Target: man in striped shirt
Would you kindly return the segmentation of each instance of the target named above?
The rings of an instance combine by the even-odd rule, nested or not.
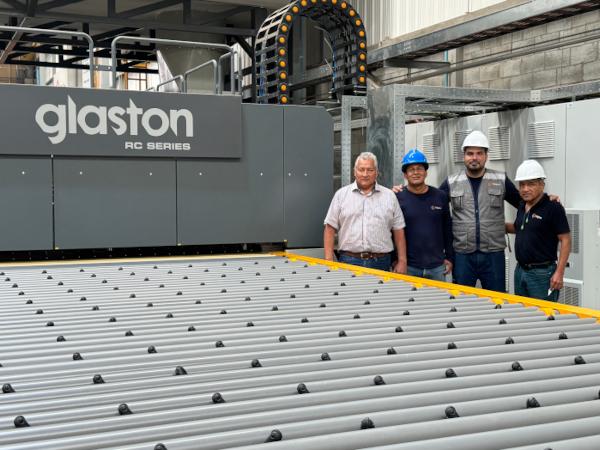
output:
[[[355,182],[338,190],[334,196],[325,219],[324,241],[325,259],[334,261],[334,242],[336,233],[338,234],[339,262],[383,270],[390,270],[392,263],[390,254],[396,244],[398,259],[393,268],[394,273],[407,273],[406,245],[404,233],[405,224],[403,215],[395,195],[391,190],[376,183],[378,172],[376,156],[370,152],[363,152],[357,157],[354,168]]]

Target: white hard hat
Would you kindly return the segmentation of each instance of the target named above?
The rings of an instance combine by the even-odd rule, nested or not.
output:
[[[466,147],[479,147],[489,149],[489,143],[487,138],[481,131],[475,130],[470,133],[465,139],[462,145],[462,150],[464,151]]]
[[[521,181],[539,179],[545,179],[546,177],[543,167],[535,160],[524,160],[517,169],[516,174],[515,181]]]

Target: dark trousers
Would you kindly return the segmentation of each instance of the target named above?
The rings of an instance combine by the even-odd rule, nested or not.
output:
[[[339,262],[342,263],[351,264],[363,267],[382,270],[389,271],[391,267],[391,256],[388,254],[378,258],[367,259],[363,259],[347,255],[340,253],[338,259]]]
[[[550,286],[550,280],[556,269],[556,264],[552,264],[547,267],[541,268],[532,268],[527,270],[519,265],[515,268],[514,278],[515,288],[515,294],[528,297],[544,300],[557,301],[559,296],[559,290],[553,290],[549,296],[548,293]]]
[[[458,284],[468,286],[475,287],[478,279],[481,283],[482,288],[499,292],[506,292],[505,269],[506,265],[504,251],[490,252],[485,252],[477,251],[468,254],[460,253],[455,253],[455,262],[453,272],[453,281]]]

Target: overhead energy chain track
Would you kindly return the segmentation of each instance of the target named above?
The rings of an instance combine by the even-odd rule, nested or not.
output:
[[[257,73],[258,103],[276,103],[285,104],[290,103],[290,90],[294,88],[289,83],[289,41],[292,27],[300,17],[306,17],[312,20],[327,32],[333,52],[332,65],[333,74],[332,92],[337,95],[362,95],[366,94],[367,48],[366,32],[363,21],[349,2],[340,0],[297,0],[271,14],[263,23],[258,32],[255,47],[255,60]]]
[[[594,448],[600,438],[600,330],[597,312],[570,307],[535,307],[510,295],[486,296],[484,291],[295,256],[252,257],[4,267],[0,271],[0,449],[77,449],[166,450],[238,448],[333,449],[374,448],[421,449],[555,449]]]

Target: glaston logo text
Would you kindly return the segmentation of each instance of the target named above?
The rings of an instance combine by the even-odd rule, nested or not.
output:
[[[178,137],[179,126],[182,126],[186,137],[193,137],[193,115],[188,109],[172,109],[168,111],[157,108],[144,109],[137,107],[130,98],[128,108],[117,106],[108,107],[104,106],[85,105],[79,108],[69,95],[66,104],[42,104],[35,113],[36,124],[47,134],[51,144],[58,144],[64,141],[68,134],[77,134],[81,132],[88,135],[107,135],[110,129],[117,135],[138,136],[141,127],[147,135],[154,137],[161,137],[170,131]]]

